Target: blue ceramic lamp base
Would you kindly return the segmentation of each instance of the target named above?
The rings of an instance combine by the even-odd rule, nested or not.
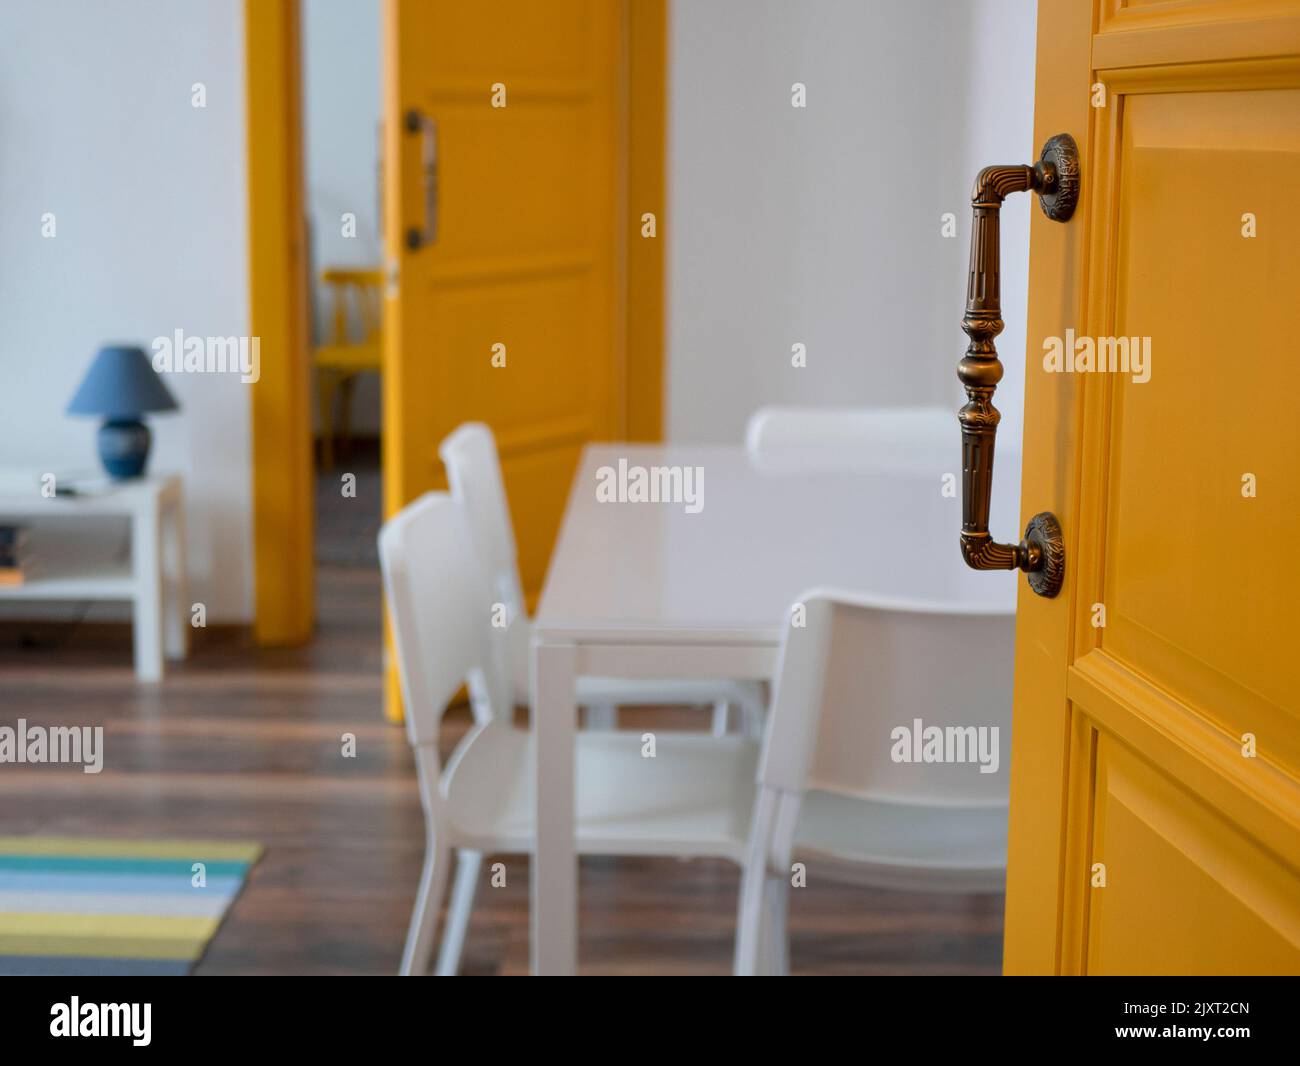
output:
[[[151,443],[151,432],[141,419],[126,419],[118,418],[105,421],[98,431],[97,441],[100,460],[110,477],[120,480],[137,478],[145,473]]]

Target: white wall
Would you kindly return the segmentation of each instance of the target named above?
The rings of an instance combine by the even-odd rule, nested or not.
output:
[[[966,103],[964,116],[962,205],[957,254],[948,249],[958,295],[957,324],[963,307],[969,259],[970,225],[969,190],[979,169],[994,163],[1036,162],[1042,144],[1033,144],[1034,85],[1036,54],[1036,0],[975,0],[969,6],[969,19],[962,31],[967,34]],[[1015,194],[1005,202],[1001,212],[1001,270],[1003,318],[1007,326],[996,342],[1006,373],[994,399],[1003,416],[998,438],[1019,447],[1023,431],[1024,380],[1029,253],[1030,217],[1041,211],[1033,194]],[[960,403],[965,399],[957,382],[953,361],[953,398]],[[964,350],[967,338],[958,331],[958,358]]]
[[[967,340],[960,330],[969,247],[969,195],[975,174],[984,164],[1031,161],[1035,8],[1033,0],[803,0],[674,0],[670,33],[668,434],[678,441],[739,441],[748,415],[763,403],[960,405],[961,391],[954,372]],[[1012,197],[1003,213],[1004,383],[998,393],[1005,435],[1020,440],[1029,197]],[[807,85],[807,108],[791,107],[793,82]],[[791,345],[807,345],[807,368],[791,367]],[[941,237],[941,215],[957,215],[957,237]]]
[[[0,466],[57,471],[96,470],[95,421],[65,416],[65,407],[98,346],[109,341],[149,342],[178,328],[197,336],[243,335],[248,332],[241,5],[233,0],[6,0],[0,7],[0,384]],[[169,376],[182,411],[154,418],[153,469],[182,472],[188,501],[192,596],[207,603],[209,622],[251,618],[249,392],[234,376]],[[207,108],[191,106],[191,85],[205,83]],[[41,237],[41,216],[56,214],[56,237]]]
[[[304,117],[307,196],[313,246],[312,283],[317,287],[316,318],[318,330],[326,328],[330,299],[318,291],[321,266],[375,267],[383,261],[377,203],[378,124],[381,110],[380,71],[380,12],[378,0],[306,0],[302,7],[302,52],[304,71]],[[380,425],[379,376],[366,374],[359,380],[352,410],[354,431],[378,434]],[[346,212],[356,215],[356,237],[344,238],[340,217]]]

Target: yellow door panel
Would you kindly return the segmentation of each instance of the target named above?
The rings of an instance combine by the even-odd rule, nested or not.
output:
[[[1005,964],[1009,972],[1167,973],[1300,972],[1300,658],[1293,650],[1300,612],[1300,572],[1291,559],[1300,543],[1300,425],[1289,406],[1290,349],[1300,328],[1300,224],[1292,209],[1300,144],[1300,0],[1143,4],[1041,2],[1035,139],[1070,131],[1080,144],[1083,192],[1078,213],[1066,226],[1036,216],[1033,224],[1022,499],[1026,515],[1051,508],[1063,522],[1067,559],[1065,587],[1054,602],[1022,590],[1019,609]],[[1121,338],[1145,359],[1110,371],[1050,372],[1042,362],[1044,340]],[[1105,865],[1106,886],[1094,884],[1096,862]]]
[[[593,159],[593,147],[614,148],[598,139],[611,131],[602,130],[590,113],[591,97],[552,100],[520,89],[506,96],[506,107],[492,108],[489,85],[484,84],[477,99],[439,96],[435,87],[419,104],[436,117],[439,155],[439,231],[430,266],[441,275],[463,272],[475,278],[495,269],[507,270],[533,264],[526,256],[587,256],[594,262],[612,239],[613,216],[600,209],[610,207],[610,162]]]
[[[491,80],[507,83],[524,79],[543,79],[549,82],[584,79],[590,76],[589,62],[599,29],[592,19],[602,1],[539,3],[534,0],[495,0],[490,4],[421,0],[432,12],[437,31],[427,39],[425,51],[430,72],[444,85],[480,85],[485,70],[498,75]]]
[[[1094,882],[1093,870],[1104,866],[1105,886],[1093,885],[1088,898],[1088,974],[1159,974],[1300,973],[1300,896],[1295,891],[1297,873],[1188,791],[1103,733],[1097,743],[1095,780],[1096,788],[1091,864],[1078,874]]]
[[[1294,195],[1278,172],[1300,167],[1300,89],[1258,92],[1142,94],[1125,97],[1120,173],[1115,334],[1153,339],[1150,379],[1142,384],[1123,374],[1114,383],[1104,596],[1109,614],[1101,642],[1110,654],[1143,668],[1159,683],[1236,734],[1253,732],[1271,756],[1300,772],[1300,657],[1287,653],[1300,594],[1300,568],[1268,563],[1268,545],[1296,542],[1300,484],[1294,468],[1300,449],[1300,424],[1282,387],[1290,352],[1277,339],[1300,334],[1300,302],[1294,295],[1293,249],[1300,246],[1300,221],[1287,203]],[[1269,239],[1243,237],[1243,230],[1264,224]]]
[[[583,311],[599,300],[600,287],[587,271],[498,281],[494,285],[440,286],[431,294],[432,330],[429,339],[432,348],[463,352],[466,357],[438,362],[437,388],[444,395],[461,397],[456,417],[490,420],[498,433],[544,427],[558,419],[581,424],[589,436],[605,429],[596,415],[598,399],[607,392],[609,373],[569,355],[588,349],[599,339],[592,335],[602,323],[598,315],[589,320]],[[505,368],[493,365],[492,350],[497,343]]]

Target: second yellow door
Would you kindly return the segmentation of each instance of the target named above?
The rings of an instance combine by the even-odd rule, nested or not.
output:
[[[580,448],[588,440],[617,438],[624,432],[621,221],[625,216],[621,113],[624,5],[606,0],[514,0],[477,4],[440,0],[388,0],[385,9],[385,234],[389,257],[384,392],[384,471],[387,514],[442,482],[437,443],[458,424],[470,420],[486,421],[496,434],[517,537],[522,581],[530,602],[539,593]]]

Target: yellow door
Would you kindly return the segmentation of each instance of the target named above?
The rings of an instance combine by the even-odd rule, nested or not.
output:
[[[1170,0],[1166,2],[1043,0],[1040,6],[1035,138],[1073,133],[1081,152],[1082,197],[1072,221],[1060,225],[1034,209],[1022,498],[1025,514],[1054,510],[1065,532],[1066,568],[1062,594],[1047,600],[1022,585],[1019,603],[1005,958],[1007,972],[1157,973],[1300,972],[1300,422],[1294,411],[1295,344],[1300,332],[1300,4],[1294,0]],[[1045,368],[1046,345],[1073,337],[1150,339],[1149,365],[1124,372],[1089,371],[1080,345],[1070,373]]]
[[[386,301],[383,457],[387,514],[442,482],[437,443],[463,420],[485,420],[496,434],[517,537],[522,581],[530,601],[539,592],[580,448],[586,441],[623,435],[622,220],[627,219],[621,109],[624,4],[610,0],[493,0],[387,0],[385,7],[385,236],[390,259]]]

